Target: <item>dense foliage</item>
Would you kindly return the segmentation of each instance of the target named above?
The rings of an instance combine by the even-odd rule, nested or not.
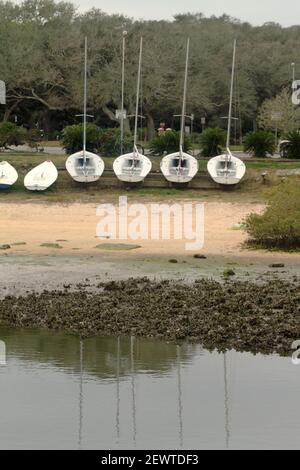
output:
[[[284,142],[284,157],[292,159],[300,159],[300,132],[295,130],[296,131],[292,131],[287,134],[286,135],[286,142]]]
[[[258,131],[254,132],[251,132],[247,134],[244,140],[244,151],[252,154],[256,157],[260,157],[264,158],[269,155],[273,155],[276,149],[274,133],[273,135],[271,132],[265,131]]]
[[[149,146],[150,151],[154,155],[162,155],[165,153],[170,154],[168,153],[178,152],[180,147],[180,132],[169,130],[160,135],[150,141]],[[183,149],[186,153],[191,147],[191,142],[189,137],[185,137]]]
[[[122,28],[127,30],[126,78],[125,87],[126,106],[129,115],[134,113],[138,51],[138,37],[144,32],[143,78],[141,112],[146,118],[148,138],[154,137],[154,131],[162,120],[172,127],[174,114],[180,114],[182,94],[186,37],[190,35],[191,43],[187,113],[195,115],[194,127],[196,131],[201,130],[201,117],[206,117],[207,126],[224,126],[226,121],[219,119],[227,115],[233,39],[238,39],[236,104],[235,115],[241,114],[244,130],[250,130],[259,108],[264,101],[279,94],[283,87],[290,87],[291,76],[290,63],[295,61],[295,53],[300,50],[300,26],[284,28],[272,22],[256,27],[225,15],[218,17],[204,17],[201,13],[178,15],[171,21],[137,21],[118,15],[108,15],[97,9],[78,13],[72,3],[49,0],[26,0],[18,4],[8,1],[0,1],[0,78],[7,83],[7,108],[1,106],[2,118],[12,119],[15,113],[20,124],[27,124],[32,128],[38,125],[50,138],[67,125],[75,123],[75,115],[82,111],[83,37],[88,35],[89,53],[88,63],[89,71],[88,91],[89,99],[88,109],[95,117],[95,123],[101,127],[112,127],[119,125],[114,112],[120,108]],[[126,125],[128,130],[130,124],[128,119]]]
[[[121,154],[121,131],[117,128],[110,128],[106,129],[103,129],[101,133],[100,140],[100,148],[99,146],[100,151],[103,156],[117,156]],[[133,139],[132,135],[127,131],[124,136],[123,147],[123,153],[127,153],[132,152],[133,148]]]
[[[200,137],[201,152],[202,156],[207,157],[213,157],[218,155],[222,153],[222,149],[226,144],[226,133],[223,129],[217,128],[208,128],[204,130]]]
[[[67,154],[75,153],[83,149],[83,125],[79,124],[75,125],[68,126],[64,129],[62,143],[65,150]],[[99,127],[92,123],[88,123],[86,129],[86,149],[91,152],[99,150],[100,146],[101,135],[101,131]]]
[[[265,248],[276,248],[291,249],[300,248],[300,208],[299,204],[300,196],[300,186],[299,181],[294,182],[289,181],[282,184],[269,192],[268,199],[268,206],[263,214],[250,214],[247,218],[245,222],[246,229],[250,237],[250,242]]]
[[[22,144],[25,143],[26,139],[26,129],[17,126],[16,124],[9,122],[3,121],[5,122],[0,123],[0,148],[6,148],[11,145],[13,145],[17,146]]]

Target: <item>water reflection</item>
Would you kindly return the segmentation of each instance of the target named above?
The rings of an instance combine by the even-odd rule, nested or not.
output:
[[[83,419],[83,346],[83,341],[84,340],[80,339],[79,346],[80,353],[79,362],[80,366],[79,383],[79,426],[78,441],[78,445],[79,451],[82,447],[82,439]]]
[[[225,427],[226,445],[226,449],[229,449],[230,441],[230,433],[229,412],[229,399],[228,392],[227,371],[227,353],[224,353],[223,357],[224,365],[224,398],[225,418]]]
[[[298,403],[300,384],[300,369],[292,365],[290,359],[239,354],[232,351],[225,354],[210,353],[202,349],[199,345],[175,344],[136,338],[101,338],[83,339],[73,336],[47,332],[0,329],[0,336],[7,344],[7,366],[0,368],[0,448],[138,448],[183,448],[297,448],[300,429],[300,414]]]
[[[181,364],[180,349],[181,349],[179,345],[177,345],[177,369],[178,389],[178,407],[179,427],[179,444],[180,448],[183,448],[183,412],[182,397],[181,376]]]

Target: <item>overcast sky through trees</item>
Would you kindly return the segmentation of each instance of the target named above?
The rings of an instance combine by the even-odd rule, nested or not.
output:
[[[289,26],[295,24],[299,24],[300,18],[300,4],[299,0],[266,0],[261,0],[258,2],[249,2],[238,0],[184,0],[151,0],[144,2],[137,0],[73,0],[73,3],[81,9],[79,10],[85,10],[94,7],[99,8],[108,13],[122,13],[130,17],[152,19],[171,19],[174,14],[188,12],[202,12],[207,16],[214,14],[219,16],[225,13],[256,25],[271,21],[280,23],[285,26]]]

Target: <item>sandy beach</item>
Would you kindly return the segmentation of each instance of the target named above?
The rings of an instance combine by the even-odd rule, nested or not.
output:
[[[139,244],[140,248],[127,251],[103,250],[95,247],[104,243],[121,243],[117,240],[97,238],[96,229],[99,218],[96,214],[97,205],[93,204],[72,204],[68,205],[40,203],[0,203],[0,223],[3,228],[0,235],[0,244],[9,244],[11,248],[7,250],[0,250],[0,260],[2,267],[0,278],[2,295],[9,293],[18,294],[30,289],[38,290],[56,288],[65,284],[86,283],[87,278],[92,284],[102,280],[122,279],[145,276],[158,279],[178,279],[193,280],[201,277],[222,279],[224,270],[230,267],[236,272],[236,279],[268,279],[272,275],[288,280],[300,274],[300,254],[246,250],[241,246],[248,236],[238,225],[249,212],[261,212],[264,208],[263,204],[246,202],[234,203],[211,202],[207,200],[204,204],[204,247],[196,251],[186,251],[185,246],[186,240],[121,240],[128,245]],[[271,269],[270,265],[276,263],[285,264],[283,269]],[[204,255],[206,259],[194,259],[195,253]],[[184,201],[195,205],[198,201]],[[177,263],[169,263],[175,259]]]
[[[16,204],[0,204],[0,222],[3,229],[0,235],[0,244],[8,244],[12,245],[11,253],[38,254],[54,253],[52,247],[40,245],[58,243],[62,248],[54,249],[56,254],[65,255],[79,251],[83,254],[92,254],[96,256],[98,251],[95,247],[99,244],[108,241],[97,237],[96,232],[97,223],[102,219],[96,215],[97,206],[93,204],[73,204],[67,205],[30,203]],[[264,206],[260,204],[245,203],[241,204],[236,203],[204,202],[204,246],[200,251],[206,254],[223,255],[225,256],[229,254],[242,255],[243,251],[241,245],[247,238],[243,230],[236,230],[235,226],[243,221],[246,215],[252,212],[261,212]],[[188,239],[174,240],[172,233],[170,240],[155,240],[151,239],[134,241],[128,238],[122,240],[123,243],[140,245],[139,254],[146,255],[187,255],[185,246]],[[185,201],[185,203],[196,205],[199,201]],[[150,202],[145,205],[150,214]],[[119,243],[120,241],[111,239],[110,243]],[[26,245],[17,245],[20,243],[26,243]]]

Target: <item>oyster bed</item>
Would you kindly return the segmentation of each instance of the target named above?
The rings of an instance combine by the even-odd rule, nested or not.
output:
[[[190,284],[177,281],[152,281],[145,278],[122,281],[100,282],[92,292],[87,286],[79,285],[73,291],[66,285],[64,289],[30,294],[21,297],[9,296],[0,301],[0,324],[20,328],[45,328],[53,330],[61,330],[87,337],[98,335],[131,335],[175,341],[201,342],[206,349],[247,351],[266,354],[275,352],[281,355],[290,355],[293,341],[300,339],[300,283],[297,279],[292,283],[285,283],[277,279],[263,284],[248,282],[231,282],[221,283],[211,280],[200,280]]]

